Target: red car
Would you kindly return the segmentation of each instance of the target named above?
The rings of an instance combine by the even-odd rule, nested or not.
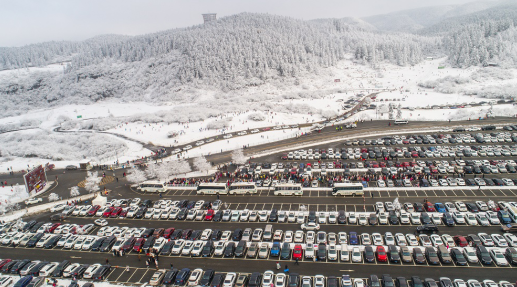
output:
[[[99,205],[95,205],[88,211],[87,215],[90,216],[94,216],[98,210],[99,210],[101,206]]]
[[[424,205],[424,206],[426,210],[426,211],[431,212],[436,212],[436,210],[434,206],[431,202],[426,202]]]
[[[387,255],[385,250],[383,246],[377,246],[376,253],[377,257],[377,261],[380,262],[387,262]]]
[[[117,207],[113,209],[109,217],[114,218],[118,217],[122,211],[122,208],[121,207]]]
[[[78,230],[82,229],[83,225],[75,225],[72,229],[71,228],[69,233],[76,235]]]
[[[105,210],[102,216],[102,217],[106,218],[110,217],[110,216],[112,212],[115,208],[113,207],[109,207],[109,208]]]
[[[54,223],[48,230],[49,233],[53,233],[56,228],[62,224],[60,223]]]
[[[210,209],[209,210],[208,209],[204,219],[206,221],[211,221],[213,218],[214,214],[214,210]]]
[[[386,163],[382,161],[379,163],[380,168],[381,167],[386,167]]]
[[[166,238],[170,238],[170,237],[175,230],[175,228],[169,228],[165,230],[163,234],[163,237]]]
[[[133,251],[137,252],[141,252],[140,251],[145,243],[145,239],[143,238],[138,238],[135,242],[133,246]]]
[[[3,259],[5,260],[1,260],[0,263],[0,268],[5,267],[3,266],[12,261],[11,259]]]
[[[129,252],[133,247],[136,241],[136,238],[132,237],[128,239],[127,239],[122,246],[122,250],[125,252]]]
[[[297,260],[302,260],[303,254],[303,250],[301,245],[300,244],[296,244],[293,250],[293,252],[292,256],[293,260],[299,259]]]
[[[453,237],[455,244],[460,247],[468,247],[469,245],[467,239],[463,236],[458,235]]]
[[[123,218],[127,217],[127,214],[129,210],[129,208],[125,207],[127,208],[122,208],[122,210],[119,216],[119,217],[123,217]]]

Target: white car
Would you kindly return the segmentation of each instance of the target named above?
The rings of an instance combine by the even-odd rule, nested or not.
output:
[[[13,277],[5,276],[0,278],[0,287],[4,287],[11,286],[13,282]]]
[[[405,237],[404,234],[400,233],[396,233],[395,235],[395,239],[397,243],[397,245],[402,246],[407,246],[408,242]]]
[[[262,282],[262,286],[269,286],[273,284],[274,284],[274,278],[275,276],[273,271],[267,270],[269,271],[264,272],[263,275]]]
[[[190,255],[192,250],[194,246],[194,242],[190,240],[186,240],[185,243],[181,252],[182,255],[186,256]]]
[[[237,277],[237,273],[231,272],[230,272],[226,274],[225,279],[223,282],[223,287],[233,287],[234,284]],[[278,275],[277,276],[278,278]]]
[[[468,211],[466,206],[465,203],[461,202],[462,201],[458,201],[456,202],[455,203],[456,207],[458,211],[462,212],[466,212]]]
[[[496,246],[501,247],[509,247],[509,245],[507,241],[502,235],[498,234],[492,234],[491,236]]]
[[[286,285],[286,280],[287,276],[286,275],[282,273],[278,273],[275,277],[275,281],[274,286],[277,287],[285,287]],[[229,285],[225,287],[232,287],[234,285]],[[228,278],[228,274],[227,277],[225,278]],[[224,287],[226,286],[222,286]]]
[[[50,234],[46,234],[37,242],[36,247],[39,248],[43,248],[45,243],[54,235]]]
[[[490,224],[490,222],[486,214],[484,213],[476,213],[476,215],[475,216],[478,222],[481,226],[489,226]]]
[[[378,221],[380,225],[386,225],[388,224],[388,220],[387,213],[383,212],[379,212],[378,215]]]
[[[185,240],[181,239],[177,240],[176,240],[172,248],[171,252],[173,255],[177,255],[181,254],[183,248],[185,244]]]
[[[90,250],[93,244],[97,238],[93,236],[89,236],[83,243],[82,246],[82,250]]]
[[[370,245],[372,244],[371,237],[368,233],[363,233],[359,236],[361,237],[361,241],[362,245]]]
[[[52,273],[60,263],[58,262],[55,262],[48,264],[42,268],[39,272],[39,275],[42,276],[47,277],[45,276],[50,276]],[[1,283],[0,286],[2,286]]]
[[[312,286],[317,287],[325,287],[325,277],[322,275],[315,275],[314,278],[314,285]]]
[[[304,239],[304,232],[301,230],[297,230],[294,234],[294,243],[303,243]]]
[[[453,218],[456,222],[456,224],[466,224],[466,222],[464,214],[460,212],[456,212],[452,213],[452,215]]]
[[[153,247],[151,248],[158,250],[158,252],[161,251],[161,250],[165,244],[166,244],[168,240],[162,236],[155,241]],[[197,241],[200,242],[204,242],[202,241]]]
[[[348,215],[348,220],[350,224],[357,224],[357,217],[355,213],[354,212],[350,212]]]
[[[198,285],[201,278],[202,278],[203,270],[198,268],[196,269],[195,269],[191,272],[187,282],[188,282],[187,286],[196,286]]]
[[[29,198],[31,199],[27,199],[25,202],[26,205],[29,205],[38,203],[43,201],[43,199],[41,198]]]
[[[73,236],[72,234],[68,233],[69,234],[64,234],[59,240],[56,245],[58,247],[63,247],[68,240],[69,237]]]
[[[452,236],[448,234],[444,234],[441,236],[444,243],[449,245],[449,247],[456,247],[456,245]]]
[[[517,236],[513,234],[509,233],[504,233],[503,236],[511,247],[517,247]]]
[[[306,243],[309,244],[314,244],[315,242],[316,233],[313,231],[308,231],[306,234]]]
[[[479,260],[476,254],[476,250],[472,247],[466,247],[464,248],[463,249],[463,253],[465,257],[469,263],[478,263],[479,261]]]
[[[96,271],[103,265],[97,263],[97,264],[90,265],[83,274],[83,278],[87,279],[91,279]]]
[[[78,238],[78,236],[74,235],[73,235],[69,237],[64,244],[63,248],[66,249],[71,249],[74,245],[76,241]]]
[[[225,250],[226,242],[222,241],[219,241],[214,244],[214,256],[223,256],[224,250]]]
[[[94,224],[99,225],[97,226],[101,226],[103,227],[108,225],[108,221],[106,219],[100,218],[95,220],[94,219]],[[102,236],[101,234],[100,236]]]
[[[489,253],[490,253],[490,255],[494,261],[496,265],[501,266],[508,266],[509,264],[504,255],[500,250],[496,249],[491,249]]]
[[[360,214],[359,215],[358,220],[358,224],[363,226],[368,225],[368,219],[366,214],[362,213]]]
[[[320,225],[316,223],[312,222],[307,222],[309,223],[305,223],[301,224],[301,229],[305,231],[312,231],[316,230],[316,231],[320,229]]]
[[[407,234],[406,236],[407,242],[408,242],[410,246],[417,246],[419,245],[418,240],[415,235],[411,234]],[[398,245],[400,245],[399,243]]]
[[[53,212],[55,212],[64,210],[64,208],[68,205],[64,204],[58,204],[56,205],[52,207],[51,207],[50,211]]]
[[[455,205],[451,202],[447,202],[444,204],[446,209],[449,213],[452,213],[458,211],[456,205]]]
[[[232,233],[233,232],[226,230],[228,231],[223,231],[220,239],[222,241],[229,241],[231,237]]]
[[[432,234],[430,237],[431,241],[433,245],[433,246],[438,247],[440,245],[444,245],[444,242],[443,242],[441,237],[440,236],[436,234]]]
[[[372,233],[371,238],[372,236],[373,244],[376,245],[383,245],[384,243],[384,241],[381,234],[379,233]]]
[[[481,241],[482,242],[484,246],[491,246],[489,247],[495,246],[495,244],[491,236],[486,233],[478,233],[478,236]]]
[[[466,216],[466,222],[469,224],[467,225],[476,226],[478,225],[478,222],[475,215],[472,213],[467,213]]]
[[[488,219],[492,225],[499,225],[500,223],[500,221],[498,217],[496,212],[489,210],[490,211],[486,211],[486,215]]]
[[[68,267],[67,266],[63,272],[63,277],[67,278],[72,276],[72,271],[76,268],[82,265],[78,263],[72,263]]]
[[[420,225],[421,224],[420,213],[411,213],[410,219],[412,224],[416,225]]]
[[[327,248],[327,252],[328,260],[333,261],[337,261],[338,257],[338,255],[337,248],[335,244],[329,244]]]
[[[362,261],[362,251],[361,253],[358,247],[354,247],[352,250],[351,255],[352,262],[357,263],[361,263]]]
[[[401,214],[400,212],[399,220],[400,218],[400,223],[406,225],[411,223],[410,218],[408,213],[404,212],[402,212]]]

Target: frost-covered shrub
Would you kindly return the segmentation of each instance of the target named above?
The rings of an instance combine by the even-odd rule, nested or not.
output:
[[[266,117],[263,113],[253,113],[249,115],[248,114],[248,119],[254,121],[263,121],[267,118]]]
[[[476,72],[472,73],[471,77],[470,78],[477,81],[498,80],[508,80],[514,78],[513,73],[512,71],[508,69],[504,69],[496,67],[486,67],[484,68],[478,69]]]
[[[208,123],[206,126],[209,129],[221,129],[225,128],[229,126],[229,124],[228,120],[224,119],[219,119],[221,120],[214,120]]]
[[[449,94],[457,92],[459,86],[470,82],[469,78],[460,77],[449,76],[442,78],[419,83],[418,86],[425,88],[433,89],[438,92]]]

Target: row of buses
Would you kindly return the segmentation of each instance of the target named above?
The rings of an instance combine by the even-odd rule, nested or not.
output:
[[[255,182],[234,182],[229,186],[225,183],[202,183],[197,186],[196,191],[197,195],[224,195],[228,194],[233,195],[239,194],[246,195],[250,195],[257,194],[258,190]],[[340,195],[345,196],[349,195],[354,196],[360,196],[364,195],[363,186],[361,183],[335,183],[332,189],[332,195]],[[274,186],[274,195],[297,196],[303,195],[303,189],[301,183],[287,183]],[[143,192],[153,193],[160,192],[165,192],[167,189],[167,185],[157,181],[147,181],[140,184],[137,189]]]

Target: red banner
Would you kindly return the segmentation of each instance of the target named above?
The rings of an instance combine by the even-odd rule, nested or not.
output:
[[[40,165],[27,173],[24,175],[24,179],[27,190],[29,194],[33,191],[38,192],[42,190],[46,185],[47,184],[47,180],[45,170],[42,165]]]
[[[340,82],[340,79],[335,79],[334,82]]]

